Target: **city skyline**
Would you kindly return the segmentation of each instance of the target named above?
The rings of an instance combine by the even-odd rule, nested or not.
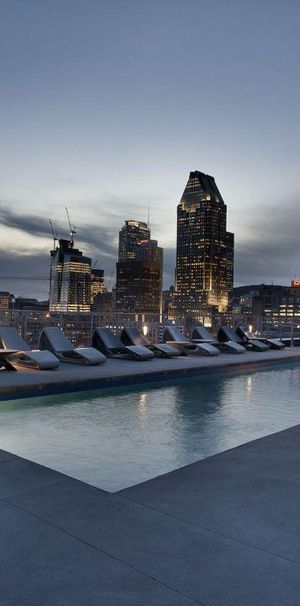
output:
[[[51,246],[48,217],[52,218],[65,238],[68,232],[63,209],[68,205],[78,230],[76,243],[110,275],[116,261],[118,230],[125,219],[146,220],[149,206],[152,231],[165,252],[165,287],[174,281],[176,234],[176,207],[182,195],[182,185],[191,169],[215,175],[225,201],[231,208],[228,229],[236,234],[236,284],[271,282],[288,284],[298,272],[298,237],[300,220],[298,171],[299,157],[299,85],[296,78],[300,42],[297,34],[300,6],[293,2],[253,3],[189,1],[184,5],[176,0],[150,3],[132,1],[90,2],[62,0],[56,7],[51,1],[21,3],[13,1],[2,3],[1,36],[2,52],[0,56],[2,86],[1,113],[3,117],[0,156],[0,223],[2,275],[45,274]],[[1,280],[0,289],[31,294],[33,290],[38,298],[46,297],[46,285]]]
[[[0,229],[1,224],[17,232],[21,232],[27,237],[32,233],[36,239],[45,241],[42,249],[26,249],[26,255],[15,255],[0,249],[0,256],[2,260],[2,267],[1,276],[12,276],[1,280],[0,290],[13,292],[17,296],[34,296],[38,299],[48,298],[49,292],[49,286],[46,281],[19,279],[14,283],[15,275],[19,278],[23,275],[28,277],[43,276],[47,279],[49,267],[49,253],[52,246],[52,237],[48,219],[43,219],[35,215],[22,216],[8,209],[4,214],[0,206]],[[77,223],[76,245],[84,249],[85,254],[104,269],[106,279],[112,286],[116,280],[116,264],[118,256],[118,238],[120,226],[114,226],[81,225]],[[258,271],[250,274],[241,269],[251,266],[251,250],[242,252],[237,236],[234,286],[240,286],[248,284],[270,283],[289,285],[291,280],[299,275],[296,264],[294,274],[287,264],[286,276],[272,278],[270,271],[262,274]],[[164,247],[164,288],[168,288],[175,283],[176,256],[176,211],[177,203],[174,208],[174,247]],[[65,239],[69,239],[69,229],[64,216],[65,206],[61,210],[62,220],[59,222],[54,220],[55,229],[59,236]],[[282,208],[282,213],[277,213],[277,221],[282,227],[287,214]],[[264,255],[266,244],[262,239],[260,244],[255,247],[260,255]],[[141,221],[135,215],[123,220]],[[274,262],[280,261],[280,252],[273,258]],[[292,221],[287,225],[293,230],[294,225]],[[158,225],[154,224],[156,228],[156,232],[160,232]],[[149,213],[149,208],[145,208],[145,214]],[[20,289],[18,285],[20,281],[22,285]],[[150,222],[151,230],[154,223]],[[265,260],[266,267],[268,262]]]

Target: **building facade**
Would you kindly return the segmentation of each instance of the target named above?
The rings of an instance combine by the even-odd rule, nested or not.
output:
[[[271,321],[282,320],[287,320],[295,318],[300,322],[300,282],[293,280],[290,286],[268,285],[260,285],[253,297],[252,306],[253,314],[264,319],[270,319]]]
[[[95,299],[96,296],[105,292],[106,292],[106,287],[104,283],[104,270],[102,269],[97,269],[93,268],[92,270],[91,268],[91,306],[93,306]]]
[[[122,228],[119,233],[119,241],[118,262],[124,262],[129,261],[135,259],[141,242],[150,240],[150,229],[146,223],[138,221],[132,220],[128,220]]]
[[[176,263],[176,276],[175,287],[178,311],[184,315],[190,315],[196,319],[201,319],[213,309],[222,312],[227,309],[233,286],[234,235],[226,230],[227,214],[227,209],[213,177],[195,170],[190,175],[185,189],[177,209],[177,240]]]
[[[163,249],[157,245],[157,241],[150,239],[150,229],[146,224],[136,221],[126,221],[125,225],[120,232],[119,251],[119,259],[117,264],[116,297],[116,311],[128,313],[155,314],[161,317],[162,309],[163,256]]]
[[[234,281],[234,233],[226,231],[226,288],[228,296],[228,305],[231,305],[232,301]]]
[[[84,256],[80,250],[75,248],[73,241],[60,239],[58,247],[51,251],[50,291],[49,312],[90,312],[91,306],[91,259]]]
[[[11,300],[11,296],[9,292],[5,291],[0,291],[0,310],[7,310],[10,308]]]

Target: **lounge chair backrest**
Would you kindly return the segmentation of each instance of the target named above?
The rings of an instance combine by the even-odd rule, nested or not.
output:
[[[67,338],[59,327],[45,327],[42,331],[40,338],[41,342],[43,339],[43,334],[45,335],[46,339],[49,343],[49,348],[54,352],[68,352],[74,350],[75,348],[71,341]]]
[[[239,326],[236,331],[236,333],[241,339],[245,341],[249,339],[254,338],[254,337],[250,335],[246,329],[242,326]]]
[[[218,340],[224,342],[228,341],[232,341],[241,344],[243,344],[243,340],[237,335],[231,327],[227,326],[223,326],[219,329],[218,334]]]
[[[106,328],[95,328],[96,332],[98,333],[104,344],[106,348],[113,351],[114,350],[124,349],[124,344],[120,341],[119,337],[114,334],[110,329]]]
[[[189,341],[186,338],[179,330],[176,326],[167,326],[164,331],[163,338],[164,342],[168,341],[172,341],[186,343]]]
[[[212,337],[208,330],[202,325],[198,325],[198,326],[194,328],[192,335],[192,339],[195,339],[212,340]]]
[[[146,338],[141,334],[137,328],[138,327],[126,327],[122,330],[121,337],[121,341],[126,345],[142,345],[147,346],[148,342]]]
[[[8,349],[12,349],[20,351],[30,351],[30,348],[23,338],[20,336],[15,327],[0,327],[0,340],[2,343],[3,348]]]

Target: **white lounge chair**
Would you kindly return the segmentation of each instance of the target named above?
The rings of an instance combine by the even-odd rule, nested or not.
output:
[[[113,358],[122,358],[142,361],[149,360],[154,358],[154,353],[142,345],[132,346],[125,346],[121,341],[110,329],[99,327],[95,329],[92,340],[92,345],[108,357]]]
[[[195,344],[190,341],[181,333],[177,327],[173,326],[167,326],[164,331],[163,336],[163,341],[166,343],[175,347],[187,355],[201,355],[212,356],[219,355],[219,350],[213,345],[207,342],[203,342]]]
[[[14,363],[23,366],[41,370],[56,369],[59,365],[59,361],[55,355],[47,350],[42,351],[40,350],[32,350],[23,338],[20,336],[15,327],[0,327],[0,340],[4,349],[11,350],[15,350],[15,353],[10,354],[9,359]]]
[[[192,342],[197,344],[202,343],[210,343],[217,348],[222,352],[227,353],[240,354],[245,352],[246,348],[242,345],[236,342],[230,341],[225,342],[221,342],[213,338],[207,329],[203,325],[199,325],[194,328],[192,335]]]
[[[63,333],[61,329],[57,327],[46,327],[41,332],[39,340],[39,345],[42,350],[48,349],[55,354],[61,362],[73,363],[87,365],[98,365],[104,363],[106,360],[105,356],[103,355],[93,347],[84,347],[76,348]]]
[[[232,342],[244,346],[248,350],[258,352],[263,352],[269,350],[269,345],[261,342],[254,339],[251,342],[246,340],[241,339],[234,331],[231,327],[227,326],[221,326],[218,332],[218,341],[223,342]]]
[[[148,349],[153,352],[156,357],[160,357],[167,358],[176,357],[181,355],[180,351],[174,347],[165,343],[152,343],[143,335],[139,331],[137,327],[125,327],[122,331],[121,336],[121,340],[123,344],[129,346],[136,345],[134,346],[143,345]]]
[[[236,333],[243,341],[247,343],[250,342],[250,344],[254,340],[264,343],[270,347],[272,349],[282,349],[286,347],[286,346],[280,339],[274,338],[258,337],[247,331],[243,326],[239,326],[236,331]]]

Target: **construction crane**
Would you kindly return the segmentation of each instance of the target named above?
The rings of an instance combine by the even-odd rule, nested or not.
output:
[[[67,207],[65,207],[65,210],[69,226],[70,232],[70,234],[72,246],[73,248],[74,242],[74,236],[76,233],[76,229],[75,225],[72,226],[69,213]]]

